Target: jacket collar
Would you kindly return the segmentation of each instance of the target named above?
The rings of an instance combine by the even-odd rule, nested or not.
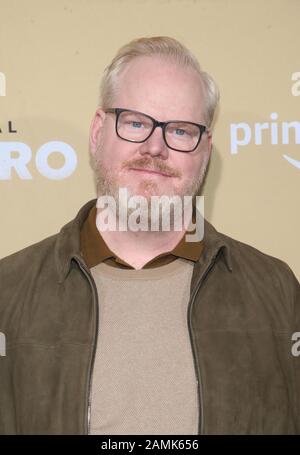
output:
[[[64,281],[70,269],[72,260],[73,258],[78,257],[84,262],[80,246],[80,235],[81,229],[91,209],[96,203],[97,199],[96,198],[89,201],[83,206],[81,208],[74,219],[62,227],[57,237],[54,253],[57,270],[60,283]],[[230,253],[229,238],[219,232],[204,218],[204,248],[199,260],[199,264],[210,263],[214,257],[219,256],[225,263],[229,271],[232,271],[232,263]]]
[[[89,213],[90,210],[95,203],[97,199],[92,199],[83,206],[81,208],[74,219],[62,227],[58,235],[57,242],[56,242],[54,255],[60,283],[64,281],[70,269],[72,259],[79,256],[83,260],[80,249],[80,234],[82,226]]]

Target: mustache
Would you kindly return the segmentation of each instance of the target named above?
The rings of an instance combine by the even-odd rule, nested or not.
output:
[[[146,157],[143,157],[138,159],[132,160],[125,160],[122,166],[122,169],[137,168],[146,169],[148,170],[161,172],[167,174],[172,177],[179,177],[182,175],[177,171],[169,168],[163,161],[159,160],[157,160],[153,161]]]

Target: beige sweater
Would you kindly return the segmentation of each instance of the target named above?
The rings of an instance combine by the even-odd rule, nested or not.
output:
[[[169,264],[149,269],[131,270],[114,268],[104,263],[100,263],[91,269],[98,290],[99,300],[99,325],[98,342],[92,380],[91,425],[90,434],[197,434],[198,417],[197,384],[187,323],[187,309],[190,293],[190,285],[194,262],[179,258]]]

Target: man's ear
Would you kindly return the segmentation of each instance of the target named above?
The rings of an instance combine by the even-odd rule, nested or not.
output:
[[[90,152],[94,155],[96,153],[101,135],[105,117],[106,115],[102,108],[98,108],[96,111],[90,127],[89,142]]]

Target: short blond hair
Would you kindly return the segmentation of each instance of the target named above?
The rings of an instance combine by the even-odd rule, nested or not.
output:
[[[181,66],[188,66],[193,68],[199,75],[203,85],[206,102],[205,111],[205,120],[208,127],[210,127],[212,122],[215,110],[219,100],[219,90],[213,78],[206,72],[202,71],[199,62],[189,49],[185,47],[182,43],[173,38],[165,36],[158,36],[154,37],[145,37],[136,39],[121,47],[110,64],[105,68],[100,87],[100,93],[99,106],[105,109],[111,107],[116,93],[117,81],[118,76],[128,63],[135,58],[142,56],[161,56],[169,59]]]

